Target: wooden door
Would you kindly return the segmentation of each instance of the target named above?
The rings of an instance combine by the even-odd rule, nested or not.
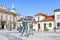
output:
[[[40,28],[40,24],[38,24],[38,31]]]

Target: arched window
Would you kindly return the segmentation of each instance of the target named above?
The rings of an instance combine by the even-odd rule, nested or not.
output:
[[[52,23],[49,23],[49,27],[52,27]]]

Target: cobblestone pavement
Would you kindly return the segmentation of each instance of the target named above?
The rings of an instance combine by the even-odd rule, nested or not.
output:
[[[0,40],[22,40],[22,39],[10,34],[11,32],[2,31],[4,32],[2,32],[1,30],[0,35]],[[14,32],[12,32],[12,33],[13,33]]]
[[[60,32],[55,32],[49,31],[51,32],[46,32],[34,31],[32,36],[32,34],[28,35],[30,36],[26,38],[27,37],[21,37],[19,32],[12,32],[14,31],[10,32],[5,32],[7,31],[3,32],[0,32],[0,36],[1,34],[0,38],[2,36],[3,36],[10,40],[60,40]]]
[[[36,31],[38,32],[34,32],[34,34],[29,36],[28,38],[24,37],[20,37],[24,40],[60,40],[60,33],[58,32],[40,32]]]

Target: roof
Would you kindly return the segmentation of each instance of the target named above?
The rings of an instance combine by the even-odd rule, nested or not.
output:
[[[2,5],[0,5],[1,10],[2,9],[4,9],[6,8]]]
[[[5,9],[1,9],[0,7],[0,12],[9,13],[14,15],[18,15],[17,14],[9,11]]]
[[[54,17],[52,16],[48,16],[41,21],[53,21],[54,19]]]
[[[34,18],[32,21],[33,22],[37,22],[48,21],[54,21],[54,15],[50,15],[52,16],[48,16],[44,18],[44,19],[40,21],[36,21]]]
[[[56,9],[53,11],[56,12],[60,11],[60,8]]]
[[[30,16],[26,16],[26,18],[35,18],[31,16]]]
[[[40,15],[44,16],[48,16],[40,12],[34,15],[36,16],[40,16]]]
[[[32,22],[36,22],[36,20],[34,19],[32,19]]]

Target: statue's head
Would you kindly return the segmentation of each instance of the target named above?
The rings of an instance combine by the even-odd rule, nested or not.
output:
[[[23,19],[26,20],[26,18]]]
[[[25,18],[23,18],[23,20],[28,20]]]

